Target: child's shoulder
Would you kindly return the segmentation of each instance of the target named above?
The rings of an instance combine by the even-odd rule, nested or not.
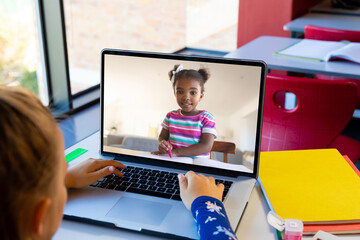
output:
[[[203,110],[201,114],[201,116],[205,118],[214,119],[214,117],[211,113],[206,110]]]
[[[173,110],[167,113],[168,118],[170,116],[176,116],[181,115],[179,111],[179,109],[177,110]]]

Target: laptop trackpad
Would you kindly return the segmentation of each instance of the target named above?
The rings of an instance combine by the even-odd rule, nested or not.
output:
[[[106,215],[108,217],[129,221],[132,221],[152,225],[156,225],[156,226],[160,225],[170,210],[172,205],[164,203],[155,202],[147,200],[138,199],[136,198],[124,197],[120,199]]]

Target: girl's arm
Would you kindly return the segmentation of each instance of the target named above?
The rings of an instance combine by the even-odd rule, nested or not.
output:
[[[164,140],[164,141],[168,141],[169,137],[169,131],[166,129],[162,128],[162,129],[158,138],[159,143],[160,142]]]
[[[214,141],[214,135],[210,133],[203,133],[201,136],[199,143],[186,147],[182,148],[174,149],[172,151],[173,156],[181,157],[185,157],[194,156],[205,154],[211,151]]]
[[[158,151],[153,152],[151,153],[157,155],[168,154],[168,147],[169,147],[167,142],[169,139],[169,131],[166,129],[162,128],[162,129],[158,138]]]
[[[238,239],[232,229],[224,207],[221,201],[224,188],[223,184],[216,185],[215,181],[213,177],[206,177],[201,174],[197,175],[193,171],[189,171],[186,175],[180,174],[178,175],[180,188],[180,195],[183,202],[187,209],[191,210],[195,220],[196,220],[200,239],[215,239],[219,240],[222,239],[226,240],[230,239],[234,240]]]

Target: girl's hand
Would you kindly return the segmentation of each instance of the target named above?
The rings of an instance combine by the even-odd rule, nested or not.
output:
[[[176,151],[176,149],[173,149],[173,148],[168,141],[164,140],[160,140],[162,141],[159,141],[159,151],[150,152],[152,153],[150,154],[157,155],[161,156],[170,155],[170,157],[176,156],[178,155],[174,154]],[[170,150],[172,154],[171,156],[169,153],[169,147],[172,150]]]
[[[117,161],[113,160],[93,159],[91,158],[69,168],[68,167],[65,180],[65,184],[67,188],[79,188],[87,186],[108,175],[112,173],[118,176],[118,177],[122,177],[124,175],[117,168],[123,169],[127,167],[121,163]]]
[[[162,140],[160,141],[159,142],[159,152],[162,154],[168,154],[169,144],[166,140]]]
[[[150,153],[153,155],[158,155],[159,156],[164,155],[166,154],[161,154],[160,151],[155,151]]]
[[[187,171],[186,175],[180,174],[178,175],[180,188],[180,195],[183,202],[186,207],[190,210],[192,202],[199,196],[208,196],[213,197],[221,201],[224,189],[224,185],[220,184],[216,185],[213,177],[206,177],[201,174],[196,174],[192,171]]]

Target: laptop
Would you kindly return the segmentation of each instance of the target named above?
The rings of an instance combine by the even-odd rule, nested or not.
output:
[[[266,70],[266,63],[259,61],[243,60],[226,58],[179,55],[108,49],[104,49],[101,54],[101,125],[98,133],[79,143],[75,146],[90,149],[82,158],[97,157],[118,160],[127,166],[123,178],[110,175],[83,189],[70,190],[64,213],[65,218],[95,223],[113,227],[127,229],[170,238],[198,239],[198,235],[195,222],[191,213],[185,207],[180,198],[177,174],[190,170],[215,178],[217,183],[223,183],[225,187],[223,200],[232,228],[236,230],[258,176],[259,157]],[[197,108],[211,113],[216,123],[216,142],[230,143],[234,147],[233,151],[223,152],[211,151],[211,158],[193,157],[171,157],[166,155],[158,156],[151,153],[158,150],[158,138],[162,128],[162,124],[168,112],[179,109],[168,73],[177,65],[181,65],[186,69],[195,69],[206,68],[211,75],[206,83],[204,95]]]

